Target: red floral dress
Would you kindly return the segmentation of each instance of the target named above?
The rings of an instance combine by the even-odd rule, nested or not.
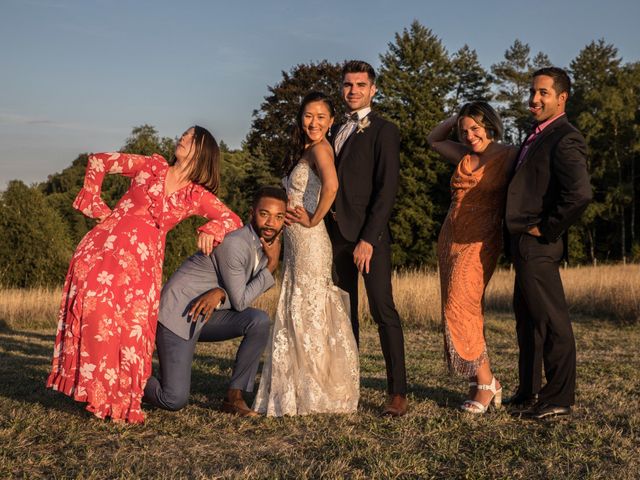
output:
[[[87,409],[98,417],[137,423],[145,421],[140,405],[146,381],[151,374],[166,236],[167,232],[183,219],[193,215],[201,215],[210,220],[198,230],[214,235],[216,244],[221,242],[226,234],[242,226],[239,217],[226,207],[216,196],[199,185],[191,183],[167,196],[163,195],[165,179],[169,166],[161,155],[145,156],[117,153],[103,153],[89,156],[84,185],[72,206],[91,218],[109,215],[82,239],[73,255],[65,282],[53,357],[52,371],[47,380],[47,386],[71,396],[78,401],[88,402]],[[101,186],[105,173],[119,173],[132,178],[131,186],[112,211],[100,198]]]

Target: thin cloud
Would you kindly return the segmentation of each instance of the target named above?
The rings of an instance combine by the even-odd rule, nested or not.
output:
[[[54,126],[56,125],[54,121],[45,119],[33,119],[31,120],[26,120],[25,123],[29,125],[50,125]]]
[[[27,5],[34,6],[39,8],[44,7],[44,8],[63,9],[71,9],[70,5],[67,3],[59,1],[35,0],[15,0],[12,2],[22,5]]]
[[[121,134],[124,130],[121,128],[106,128],[93,125],[68,122],[62,122],[42,117],[4,112],[0,112],[0,124],[11,125],[21,125],[34,127],[43,126],[66,130],[87,132],[111,134]]]

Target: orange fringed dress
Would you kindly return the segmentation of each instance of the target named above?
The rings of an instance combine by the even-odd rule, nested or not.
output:
[[[502,247],[502,222],[509,171],[516,152],[515,148],[491,143],[481,155],[482,166],[471,172],[469,154],[462,158],[451,178],[451,204],[438,239],[438,256],[441,286],[441,303],[445,342],[445,353],[450,371],[465,376],[473,376],[487,356],[483,324],[484,295],[485,289],[495,269]]]
[[[220,243],[226,234],[242,225],[240,219],[213,194],[197,184],[190,183],[168,196],[164,195],[164,183],[169,166],[163,157],[156,155],[150,157],[117,153],[104,153],[89,156],[84,186],[72,205],[90,218],[108,215],[106,219],[91,230],[80,242],[72,258],[64,286],[51,372],[46,386],[89,404],[86,408],[100,418],[110,417],[114,420],[140,424],[145,418],[140,405],[145,384],[151,373],[166,235],[181,220],[193,215],[201,215],[211,220],[199,229],[213,235],[216,243]],[[101,186],[105,173],[118,173],[132,178],[131,186],[112,211],[100,198]]]

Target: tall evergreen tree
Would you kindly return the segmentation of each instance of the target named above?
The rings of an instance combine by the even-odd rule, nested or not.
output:
[[[535,69],[551,65],[548,57],[543,53],[537,53],[532,62],[530,55],[530,46],[516,39],[511,47],[505,51],[504,60],[491,66],[493,78],[498,88],[496,99],[503,105],[498,109],[505,125],[505,139],[514,144],[520,144],[528,133],[531,125],[531,118],[527,106],[532,73]]]
[[[618,199],[619,204],[618,209],[620,216],[620,245],[622,260],[626,261],[628,254],[639,249],[636,234],[637,198],[636,191],[638,158],[640,157],[640,127],[638,120],[640,109],[640,62],[622,65],[617,74],[617,86],[613,101],[609,103],[608,117],[612,117],[614,152],[617,169],[617,177],[619,194]]]
[[[626,208],[631,201],[631,184],[629,176],[630,150],[628,146],[631,125],[636,111],[626,103],[632,99],[625,98],[621,83],[621,60],[615,47],[600,40],[586,46],[572,62],[570,68],[574,78],[574,94],[568,105],[568,115],[575,120],[577,126],[585,136],[589,150],[589,165],[594,191],[594,199],[585,218],[587,227],[586,236],[590,244],[590,255],[594,261],[597,257],[607,259],[613,256],[625,257],[627,249],[626,242]]]
[[[487,71],[480,65],[476,51],[466,44],[451,56],[451,72],[455,83],[451,97],[450,105],[453,112],[464,103],[479,100],[489,101],[493,98],[493,94],[491,90],[490,77]]]
[[[629,177],[631,190],[630,220],[629,224],[632,256],[634,261],[640,262],[640,233],[638,230],[638,224],[640,213],[638,208],[640,187],[640,68],[640,61],[624,65],[622,87],[624,91],[625,104],[628,110],[633,113],[627,125],[627,129],[629,136],[628,145],[629,149],[630,171]]]
[[[389,43],[387,53],[381,55],[381,65],[378,83],[381,95],[378,104],[384,115],[399,127],[401,136],[400,169],[400,187],[392,219],[391,227],[394,240],[393,249],[393,261],[396,266],[418,266],[426,263],[435,265],[435,244],[440,224],[445,214],[449,199],[448,179],[451,169],[438,155],[428,149],[426,139],[429,132],[444,116],[446,99],[454,85],[449,57],[440,39],[429,29],[414,21],[409,28],[395,35],[395,43]]]

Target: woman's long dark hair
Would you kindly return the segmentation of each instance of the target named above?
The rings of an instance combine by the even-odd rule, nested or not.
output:
[[[196,125],[190,128],[194,128],[194,135],[193,144],[195,150],[188,176],[189,180],[200,185],[211,192],[215,194],[219,186],[220,180],[220,149],[213,135],[205,128]],[[175,152],[168,164],[174,165],[176,161]]]
[[[304,97],[297,113],[295,125],[292,127],[290,137],[291,139],[290,144],[282,164],[282,172],[288,176],[304,152],[306,140],[306,135],[303,129],[303,116],[306,106],[310,103],[321,101],[327,106],[331,117],[335,117],[335,110],[332,100],[325,94],[318,91],[312,91]]]

